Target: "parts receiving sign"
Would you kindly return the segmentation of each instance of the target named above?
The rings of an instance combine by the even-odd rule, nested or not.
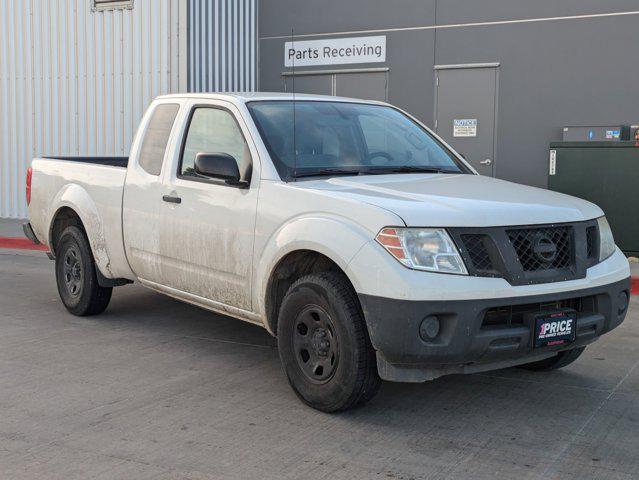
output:
[[[477,133],[478,119],[453,119],[453,137],[476,137]]]
[[[370,36],[368,37],[357,37],[303,41],[293,41],[285,43],[284,60],[285,67],[295,67],[365,63],[386,62],[386,36]]]

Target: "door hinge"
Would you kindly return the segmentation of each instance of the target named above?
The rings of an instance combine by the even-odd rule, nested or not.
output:
[[[434,124],[434,128],[437,129],[438,125],[438,121],[439,120],[435,119]]]
[[[436,80],[436,86],[439,86],[439,78],[437,75]]]

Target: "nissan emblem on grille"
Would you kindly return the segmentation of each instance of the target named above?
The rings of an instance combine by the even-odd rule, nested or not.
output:
[[[546,235],[542,233],[537,233],[534,237],[532,244],[532,248],[533,252],[538,259],[542,262],[546,263],[550,263],[554,261],[557,255],[557,247],[555,243]]]

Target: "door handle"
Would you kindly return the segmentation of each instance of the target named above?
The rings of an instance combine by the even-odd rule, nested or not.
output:
[[[163,201],[170,203],[180,204],[182,200],[180,199],[182,198],[175,196],[165,195],[162,197]]]
[[[484,165],[488,166],[492,164],[492,160],[490,159],[485,159],[485,160],[478,162],[482,165]]]

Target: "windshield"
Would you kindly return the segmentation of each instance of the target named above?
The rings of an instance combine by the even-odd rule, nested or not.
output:
[[[323,175],[344,175],[424,172],[447,173],[470,173],[468,169],[449,151],[423,128],[396,109],[386,106],[339,102],[313,101],[295,101],[295,107],[293,101],[257,101],[248,103],[248,107],[282,179]]]

